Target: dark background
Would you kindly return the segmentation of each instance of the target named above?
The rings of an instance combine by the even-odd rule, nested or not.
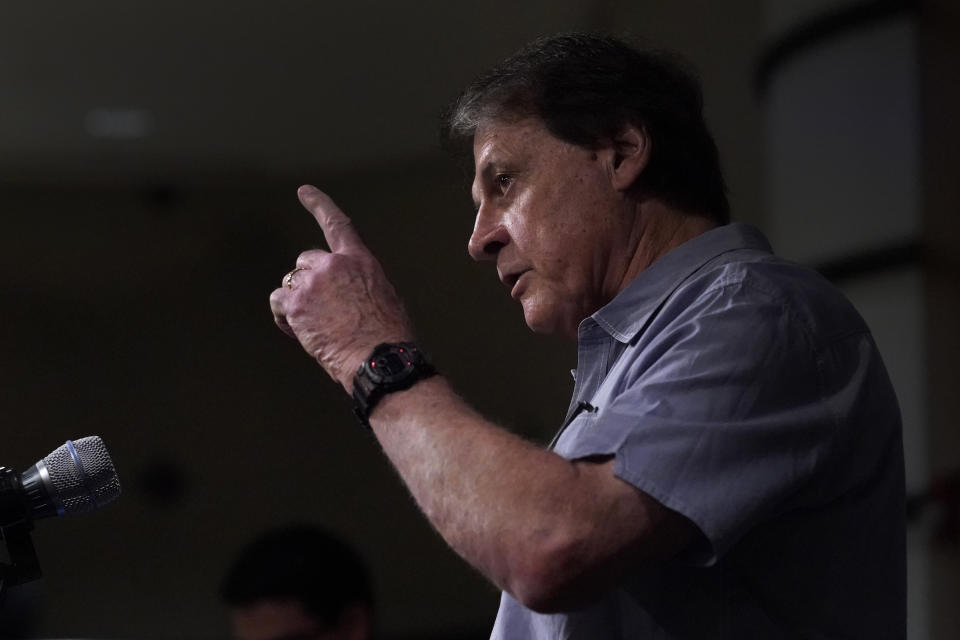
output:
[[[763,226],[790,256],[828,269],[854,261],[866,250],[849,229],[870,228],[870,212],[834,211],[828,219],[844,221],[824,255],[822,226],[796,234],[797,217],[779,218],[781,199],[828,202],[811,178],[791,170],[794,182],[777,181],[775,141],[782,127],[774,89],[757,86],[760,64],[792,26],[844,8],[844,3],[559,1],[509,2],[150,2],[0,2],[0,453],[0,463],[22,470],[67,439],[99,434],[109,446],[124,488],[121,500],[95,515],[38,523],[34,536],[44,580],[12,590],[0,617],[0,637],[204,638],[226,636],[225,613],[215,594],[221,575],[240,546],[264,528],[293,521],[314,521],[351,540],[373,568],[385,637],[485,637],[500,595],[446,547],[420,514],[373,440],[356,425],[346,396],[272,321],[266,298],[303,250],[321,245],[319,229],[296,200],[296,187],[308,181],[327,191],[353,219],[404,297],[433,360],[468,400],[490,418],[536,441],[547,442],[565,412],[576,355],[574,345],[530,334],[492,269],[471,263],[464,248],[473,223],[467,174],[438,148],[438,116],[443,106],[476,74],[538,35],[573,29],[602,30],[677,50],[690,59],[703,78],[707,116],[722,152],[736,218]],[[955,464],[955,402],[950,391],[956,327],[956,155],[948,105],[957,103],[955,10],[944,2],[912,6],[892,18],[910,31],[912,47],[891,52],[909,71],[916,112],[908,114],[923,171],[897,193],[925,193],[911,210],[887,212],[901,222],[879,248],[907,247],[907,255],[855,273],[850,293],[876,328],[908,419],[908,464],[918,493]],[[958,620],[948,605],[956,594],[957,547],[933,542],[945,506],[915,524],[911,563],[911,637],[948,637]],[[909,327],[887,322],[906,298],[883,274],[907,277]],[[825,118],[843,100],[812,91]],[[881,181],[859,172],[853,189],[873,191]]]

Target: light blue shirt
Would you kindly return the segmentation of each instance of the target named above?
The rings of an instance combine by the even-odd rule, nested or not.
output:
[[[844,296],[814,271],[774,257],[764,236],[753,227],[733,223],[694,238],[656,261],[611,302],[580,324],[575,388],[567,423],[552,448],[567,459],[614,455],[616,475],[694,522],[706,543],[661,566],[639,569],[587,608],[558,614],[537,614],[504,593],[492,636],[495,640],[549,639],[594,640],[618,639],[901,638],[905,636],[905,516],[901,420],[895,396],[868,327]]]

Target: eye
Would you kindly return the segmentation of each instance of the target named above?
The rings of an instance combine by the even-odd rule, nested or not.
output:
[[[499,174],[495,176],[495,181],[498,188],[500,189],[501,193],[505,193],[511,185],[513,181],[513,176],[506,174]]]

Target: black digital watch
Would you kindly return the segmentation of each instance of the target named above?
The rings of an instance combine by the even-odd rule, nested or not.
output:
[[[354,413],[363,425],[370,429],[369,416],[376,405],[383,396],[392,392],[408,389],[420,380],[434,375],[437,371],[426,359],[416,344],[411,342],[383,343],[376,346],[372,352],[360,365],[354,378],[353,385]]]

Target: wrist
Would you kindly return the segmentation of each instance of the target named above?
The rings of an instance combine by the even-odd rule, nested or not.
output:
[[[341,385],[348,395],[353,395],[355,379],[359,369],[379,344],[391,343],[416,342],[411,338],[407,337],[407,333],[395,336],[391,336],[378,340],[356,340],[347,348],[342,349],[333,366],[329,366],[317,356],[317,360],[325,370],[326,369],[333,379]]]
[[[378,344],[359,365],[353,378],[351,393],[354,400],[354,413],[363,425],[369,428],[369,417],[383,397],[389,394],[408,389],[420,381],[434,375],[436,370],[415,342],[396,342]]]

